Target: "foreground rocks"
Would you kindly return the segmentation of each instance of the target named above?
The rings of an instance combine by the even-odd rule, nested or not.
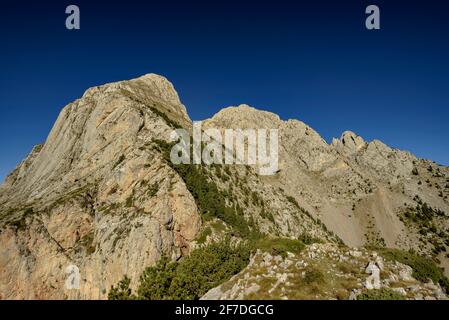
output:
[[[405,299],[448,300],[440,286],[431,282],[425,283],[418,281],[412,277],[412,269],[408,266],[382,259],[376,252],[364,249],[350,249],[330,244],[312,244],[299,254],[288,253],[285,257],[278,255],[274,256],[267,252],[257,251],[247,268],[224,284],[211,290],[201,298],[205,300],[262,299],[281,299],[285,300],[298,299],[356,299],[359,295],[370,291],[366,286],[366,279],[371,275],[364,273],[367,265],[376,261],[382,265],[380,288],[391,290],[400,294]]]

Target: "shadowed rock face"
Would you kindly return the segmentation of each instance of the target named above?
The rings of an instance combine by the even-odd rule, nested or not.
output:
[[[168,141],[174,127],[191,128],[191,121],[172,84],[161,76],[150,74],[137,79],[109,84],[89,89],[82,97],[64,108],[44,144],[35,147],[29,155],[6,179],[0,189],[0,299],[83,299],[106,298],[108,289],[126,274],[132,279],[134,288],[143,269],[166,255],[175,260],[189,253],[194,246],[202,224],[195,201],[181,177],[168,164],[155,144],[156,139]],[[419,242],[419,230],[415,225],[400,220],[405,205],[416,206],[416,196],[433,207],[449,212],[446,183],[449,175],[448,168],[415,157],[407,152],[392,149],[379,141],[369,142],[349,131],[329,144],[315,131],[304,123],[296,120],[283,121],[275,114],[244,105],[223,109],[210,119],[204,121],[203,128],[279,129],[279,172],[275,176],[258,177],[238,168],[232,168],[230,180],[236,182],[231,194],[244,208],[245,218],[254,220],[260,231],[268,236],[296,237],[305,232],[324,239],[330,239],[327,232],[287,199],[289,195],[348,244],[356,246],[384,241],[388,246],[414,249],[424,253],[432,252],[433,241]],[[75,264],[80,270],[80,290],[65,290],[66,268]],[[272,217],[266,218],[256,204],[242,205],[249,190],[256,195],[257,203],[263,202]],[[441,218],[434,222],[441,231],[448,227],[447,219]],[[216,180],[219,188],[226,190],[229,186]],[[440,254],[443,265],[448,261]]]

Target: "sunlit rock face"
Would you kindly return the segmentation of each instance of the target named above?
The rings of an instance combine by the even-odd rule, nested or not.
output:
[[[199,231],[201,223],[194,200],[181,179],[162,161],[161,154],[150,146],[153,138],[168,139],[172,128],[159,114],[164,113],[174,121],[185,124],[190,120],[173,87],[165,78],[151,74],[134,80],[109,84],[87,90],[83,97],[63,109],[44,145],[34,148],[30,155],[10,174],[1,188],[0,195],[2,227],[0,235],[0,294],[3,299],[30,299],[69,298],[92,299],[105,298],[108,289],[126,274],[137,280],[144,267],[153,264],[164,254],[176,259],[190,252],[190,244]],[[65,268],[75,264],[80,270],[80,290],[66,290],[65,285]]]

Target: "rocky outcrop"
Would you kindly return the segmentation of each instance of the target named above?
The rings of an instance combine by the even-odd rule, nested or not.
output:
[[[249,264],[245,269],[223,284],[210,290],[200,299],[208,300],[280,299],[285,300],[305,299],[309,300],[322,299],[338,300],[356,299],[361,294],[371,292],[366,280],[371,276],[364,272],[367,266],[376,263],[382,266],[379,289],[392,291],[400,294],[403,299],[418,300],[447,300],[448,298],[440,286],[431,282],[421,282],[412,277],[412,268],[403,264],[383,259],[377,252],[364,249],[354,248],[343,249],[331,244],[312,244],[299,254],[288,252],[287,256],[273,255],[268,252],[258,251],[252,256]]]
[[[340,153],[348,155],[352,155],[358,152],[363,148],[367,145],[366,144],[362,137],[361,137],[350,131],[345,131],[347,132],[344,132],[339,140],[334,138],[332,142],[332,146]]]

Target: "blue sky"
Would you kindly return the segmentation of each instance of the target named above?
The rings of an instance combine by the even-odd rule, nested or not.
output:
[[[28,154],[35,144],[44,142],[62,107],[82,95],[87,88],[104,83],[133,78],[149,72],[165,75],[175,86],[193,119],[205,119],[226,106],[244,103],[279,114],[283,119],[296,118],[308,123],[328,141],[346,130],[352,130],[368,140],[379,139],[394,147],[407,150],[445,165],[449,164],[448,132],[449,106],[449,4],[444,0],[414,1],[282,1],[182,1],[161,2],[129,0],[125,2],[100,1],[24,1],[17,3],[2,3],[0,13],[0,114],[0,181]],[[65,30],[65,6],[76,3],[81,9],[81,31]],[[381,31],[368,31],[365,27],[365,7],[376,3],[381,9]]]

